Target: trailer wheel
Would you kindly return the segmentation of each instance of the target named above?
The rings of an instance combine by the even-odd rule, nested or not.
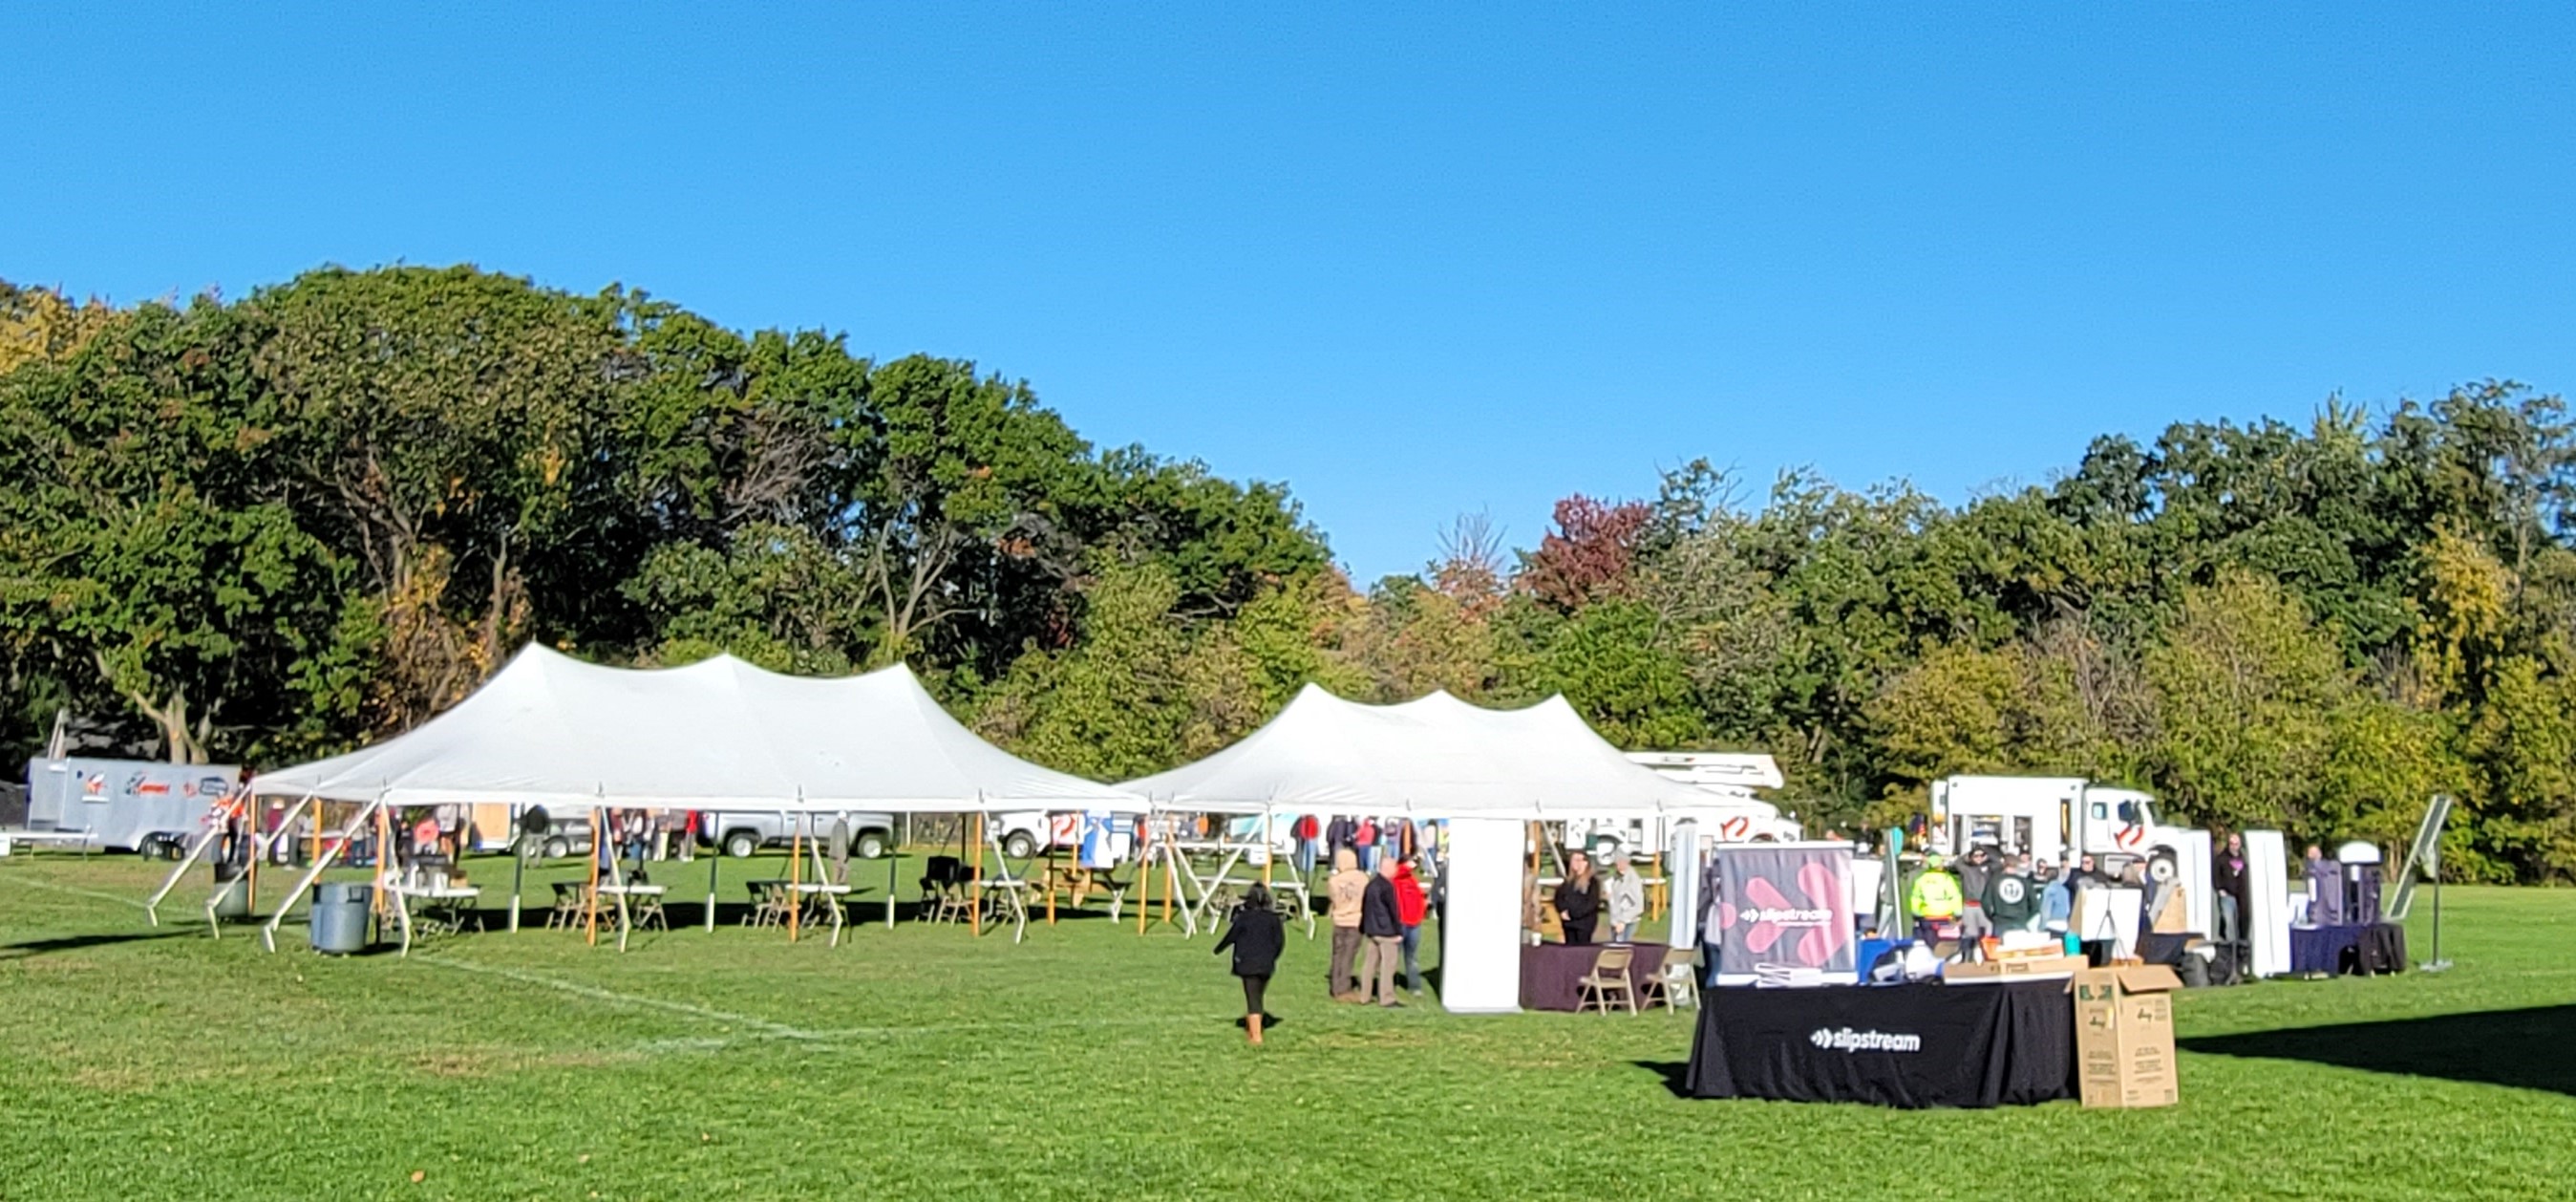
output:
[[[552,859],[565,858],[571,854],[570,844],[564,837],[549,837],[543,844],[543,852],[546,857]]]
[[[1023,860],[1031,858],[1036,852],[1035,839],[1026,831],[1014,831],[1004,839],[1004,853],[1010,858]]]
[[[856,851],[859,857],[866,860],[882,859],[888,852],[887,836],[882,832],[870,830],[862,833],[857,840]]]

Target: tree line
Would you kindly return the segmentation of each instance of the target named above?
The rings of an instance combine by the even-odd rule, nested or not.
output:
[[[1789,772],[1788,804],[1814,827],[1901,821],[1937,776],[1973,770],[2081,775],[2152,789],[2187,820],[2289,829],[2296,838],[2402,840],[2435,791],[2462,801],[2446,851],[2461,878],[2548,881],[2576,875],[2576,560],[2568,523],[2576,434],[2558,398],[2497,381],[2375,410],[2329,401],[2307,423],[2178,423],[2150,443],[2105,436],[2050,482],[1947,505],[1899,482],[1856,491],[1792,470],[1760,490],[1702,460],[1668,473],[1652,498],[1562,500],[1535,546],[1511,550],[1482,518],[1461,518],[1423,570],[1355,587],[1285,489],[1132,448],[1094,448],[1022,383],[930,355],[874,362],[821,331],[736,332],[633,289],[576,295],[465,267],[317,271],[243,297],[115,307],[0,284],[0,751],[32,752],[64,711],[83,747],[184,759],[301,760],[404,729],[459,699],[530,639],[608,663],[679,664],[724,650],[778,670],[835,674],[904,660],[986,736],[1051,766],[1115,780],[1207,755],[1262,723],[1306,682],[1381,701],[1439,688],[1491,705],[1563,695],[1621,746],[1769,750]]]

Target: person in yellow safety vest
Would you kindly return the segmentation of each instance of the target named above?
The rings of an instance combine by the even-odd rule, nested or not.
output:
[[[1938,924],[1955,921],[1964,910],[1964,899],[1958,878],[1945,868],[1933,863],[1916,876],[1908,891],[1908,909],[1916,919],[1916,938],[1932,939]]]

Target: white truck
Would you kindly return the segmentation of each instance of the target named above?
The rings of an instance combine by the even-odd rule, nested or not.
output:
[[[1710,810],[1699,817],[1702,833],[1721,843],[1788,842],[1803,838],[1798,823],[1782,816],[1777,807],[1758,798],[1752,790],[1780,788],[1785,782],[1774,757],[1762,754],[1707,752],[1646,751],[1624,753],[1629,760],[1669,778],[1713,794]],[[1596,850],[1606,843],[1615,843],[1637,856],[1650,856],[1667,844],[1668,835],[1663,821],[1642,819],[1569,820],[1568,845]]]
[[[2192,930],[2206,932],[2215,928],[2209,881],[2209,846],[2206,832],[2160,824],[2154,798],[2145,792],[2096,784],[2082,778],[1958,775],[1931,784],[1929,806],[1937,849],[1958,855],[1979,844],[2007,854],[2024,853],[2062,865],[2089,853],[2104,872],[2118,874],[2133,864],[2143,864],[2149,888],[2176,883],[2185,889]]]

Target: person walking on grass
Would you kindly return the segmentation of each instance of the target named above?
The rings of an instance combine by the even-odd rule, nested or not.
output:
[[[1245,1026],[1250,1045],[1262,1045],[1265,1019],[1264,994],[1284,945],[1284,929],[1268,888],[1256,882],[1248,888],[1240,905],[1232,912],[1228,928],[1213,950],[1218,953],[1233,949],[1231,972],[1241,980],[1246,1004]]]
[[[1429,900],[1415,868],[1416,859],[1399,862],[1393,881],[1402,931],[1401,941],[1404,973],[1409,991],[1417,998],[1424,994],[1424,985],[1418,962],[1421,929],[1429,910]]]
[[[1358,869],[1356,851],[1345,845],[1334,850],[1333,858],[1334,871],[1327,881],[1330,919],[1333,935],[1328,972],[1329,993],[1338,1001],[1360,1001],[1360,986],[1354,976],[1363,941],[1360,931],[1363,898],[1369,878]]]
[[[1358,1001],[1364,1003],[1374,1000],[1379,1006],[1391,1008],[1401,1005],[1395,995],[1394,975],[1402,954],[1403,930],[1401,908],[1394,879],[1402,861],[1391,855],[1381,856],[1377,871],[1369,876],[1364,887],[1360,933],[1367,941]]]

